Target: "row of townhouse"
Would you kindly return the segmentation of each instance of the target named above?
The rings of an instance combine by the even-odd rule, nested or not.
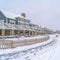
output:
[[[9,36],[14,35],[25,36],[38,35],[44,33],[50,33],[52,31],[50,30],[49,30],[46,28],[39,27],[38,25],[31,23],[31,21],[27,19],[22,17],[22,16],[15,14],[12,13],[4,10],[0,10],[0,36]]]

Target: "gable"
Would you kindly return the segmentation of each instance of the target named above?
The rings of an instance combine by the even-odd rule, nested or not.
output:
[[[2,12],[0,10],[0,20],[5,20],[6,18]]]
[[[1,10],[1,11],[5,16],[7,18],[15,19],[15,17],[19,17],[21,15],[15,14],[13,13],[5,10]]]

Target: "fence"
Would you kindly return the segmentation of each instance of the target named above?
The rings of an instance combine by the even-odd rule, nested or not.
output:
[[[20,46],[31,45],[31,44],[40,43],[45,41],[49,39],[49,36],[42,38],[37,39],[39,38],[35,39],[31,40],[32,39],[28,40],[20,41],[21,40],[16,41],[6,40],[0,40],[0,49],[1,49],[14,48]]]

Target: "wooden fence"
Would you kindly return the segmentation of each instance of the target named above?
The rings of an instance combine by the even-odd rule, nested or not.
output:
[[[21,40],[16,41],[6,40],[0,40],[0,49],[1,49],[14,48],[20,46],[31,45],[31,44],[40,43],[45,41],[49,39],[48,35],[47,37],[41,38],[37,39],[39,38],[35,39],[31,40],[32,39],[28,40],[20,41]]]

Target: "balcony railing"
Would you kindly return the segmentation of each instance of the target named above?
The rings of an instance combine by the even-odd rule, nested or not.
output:
[[[8,28],[12,28],[10,29],[14,28],[17,29],[24,29],[35,30],[39,30],[34,27],[29,26],[25,25],[19,25],[13,24],[5,23],[2,21],[0,21],[0,26],[4,26]]]

